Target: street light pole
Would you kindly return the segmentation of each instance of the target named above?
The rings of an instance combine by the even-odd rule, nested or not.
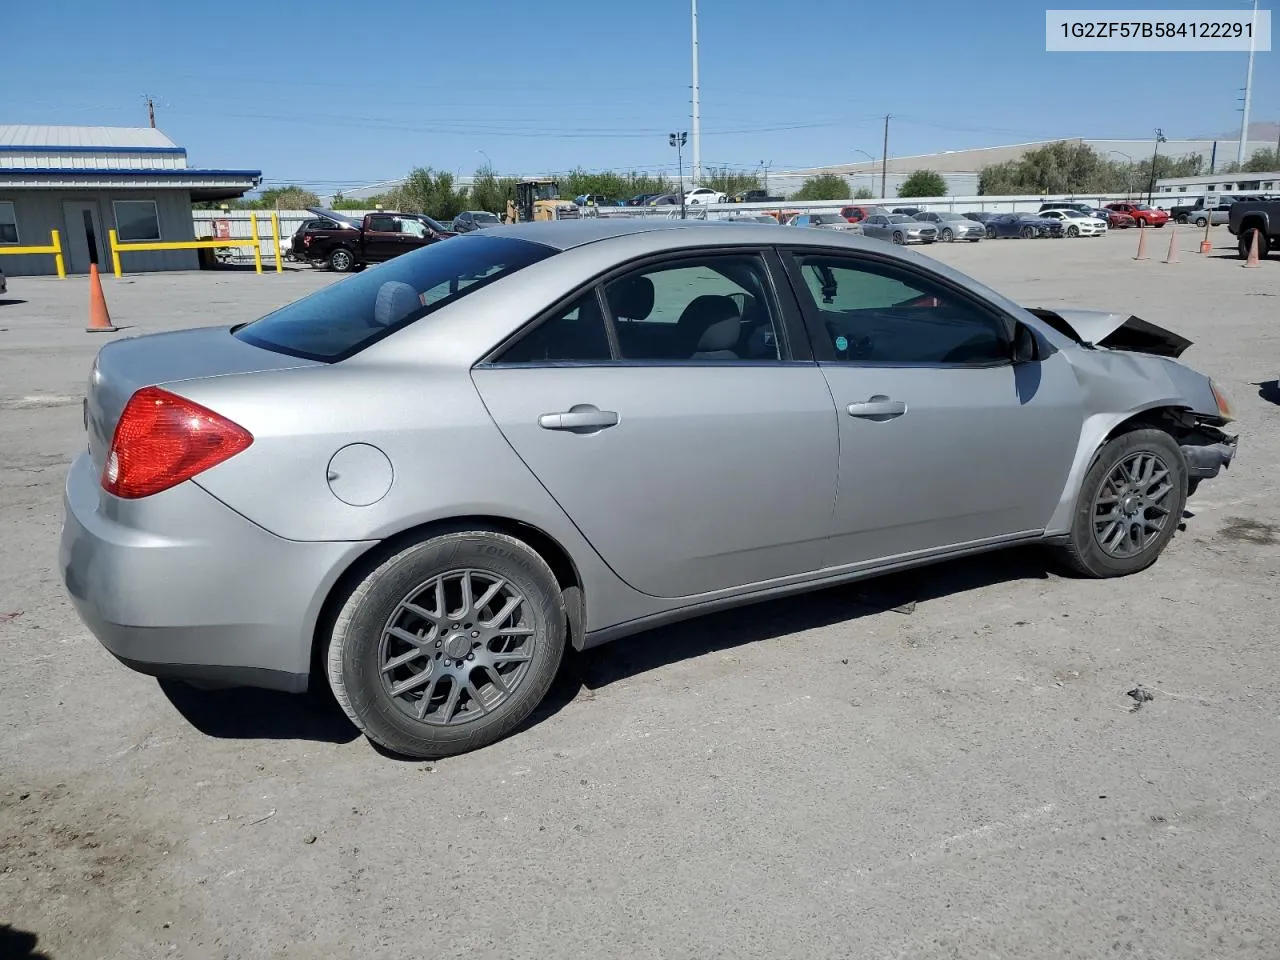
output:
[[[685,200],[685,194],[683,186],[682,150],[687,141],[687,132],[673,133],[669,133],[669,145],[677,148],[679,193],[680,199],[680,219],[686,219]]]
[[[1237,162],[1242,168],[1246,158],[1251,100],[1251,91],[1257,30],[1256,26],[1258,6],[1258,0],[1253,0],[1253,10],[1250,35],[1250,44],[1246,82],[1244,92],[1242,122],[1241,132],[1237,156]]]
[[[1133,184],[1133,174],[1134,162],[1132,157],[1126,153],[1115,150],[1111,150],[1107,152],[1127,158],[1129,165],[1126,172],[1126,200],[1132,200]]]
[[[1167,141],[1160,128],[1156,128],[1151,170],[1149,180],[1149,185],[1147,202],[1148,206],[1152,203],[1155,183],[1156,179],[1156,164],[1159,144]]]

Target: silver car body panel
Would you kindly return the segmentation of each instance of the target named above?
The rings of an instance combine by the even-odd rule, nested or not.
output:
[[[335,365],[308,361],[250,346],[222,327],[118,341],[102,349],[87,397],[91,455],[77,459],[68,480],[62,573],[83,617],[111,650],[128,660],[265,671],[293,690],[310,662],[312,638],[326,596],[357,559],[389,538],[438,522],[493,523],[536,529],[564,549],[583,588],[585,629],[572,638],[581,647],[714,608],[1066,532],[1081,479],[1108,432],[1140,411],[1165,406],[1218,415],[1208,379],[1171,359],[1089,346],[1125,327],[1124,315],[1063,311],[1041,317],[933,258],[856,235],[749,224],[587,220],[491,227],[449,241],[499,234],[556,246],[561,252],[471,293]],[[774,247],[871,253],[957,284],[1035,332],[1042,360],[1018,365],[910,369],[805,361],[505,365],[480,362],[529,320],[623,263],[661,253]],[[251,447],[184,483],[138,502],[112,498],[98,484],[105,447],[129,393],[154,382],[241,423],[255,436]],[[385,491],[366,506],[353,506],[334,495],[334,455],[354,443],[378,448],[392,465]],[[538,417],[587,403],[619,413],[617,426],[588,435],[539,429]],[[844,407],[878,394],[901,398],[910,413],[886,423],[847,416]]]

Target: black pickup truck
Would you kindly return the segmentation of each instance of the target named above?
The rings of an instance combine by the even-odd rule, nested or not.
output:
[[[1238,239],[1238,251],[1241,258],[1247,258],[1256,232],[1260,258],[1265,258],[1270,250],[1280,247],[1280,200],[1258,200],[1254,201],[1240,201],[1232,204],[1228,216],[1228,230]]]
[[[339,212],[308,208],[309,212],[330,224],[307,230],[303,237],[305,259],[316,266],[323,265],[337,272],[348,272],[366,264],[382,262],[457,234],[431,218],[420,214],[381,212],[367,214],[361,219],[354,219]]]

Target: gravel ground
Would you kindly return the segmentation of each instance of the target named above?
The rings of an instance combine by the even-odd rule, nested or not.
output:
[[[84,333],[86,281],[13,278],[0,317],[0,825],[0,956],[71,958],[595,957],[1162,958],[1280,957],[1280,773],[1276,628],[1280,563],[1278,262],[1244,271],[1219,230],[1213,255],[1199,256],[1195,231],[1178,232],[1181,263],[1162,264],[1171,230],[1149,234],[1151,261],[1135,262],[1133,230],[1098,240],[1000,241],[927,250],[1027,304],[1121,307],[1197,340],[1183,359],[1218,379],[1239,407],[1240,459],[1192,500],[1185,530],[1151,571],[1116,583],[1061,579],[1037,551],[1017,551],[690,621],[573,658],[534,722],[511,740],[437,765],[398,761],[374,751],[325,700],[249,691],[201,692],[134,674],[113,661],[79,623],[63,593],[55,560],[64,469],[83,441],[78,397],[100,337]],[[332,279],[303,270],[282,277],[233,274],[154,275],[104,283],[114,319],[138,332],[248,319]],[[1125,693],[1141,684],[1155,696],[1140,706]]]

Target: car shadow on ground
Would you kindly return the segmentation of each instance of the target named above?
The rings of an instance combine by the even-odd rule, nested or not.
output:
[[[1276,380],[1272,380],[1254,384],[1259,388],[1258,393],[1259,397],[1273,404],[1280,405],[1280,381]]]
[[[36,950],[38,936],[30,932],[12,927],[8,924],[0,923],[0,960],[51,960],[49,955]]]
[[[1051,577],[1044,550],[1023,547],[948,562],[702,616],[628,637],[589,651],[567,653],[561,670],[541,704],[511,735],[516,735],[553,717],[573,701],[616,682],[669,665],[713,653],[888,611],[910,616],[915,604],[998,583]],[[201,690],[177,680],[159,680],[160,689],[184,718],[203,734],[220,739],[293,739],[346,744],[359,736],[320,677],[305,696],[247,688]],[[391,759],[405,759],[383,750],[378,751]]]
[[[249,688],[200,689],[178,680],[158,680],[160,689],[179,713],[200,732],[219,739],[288,739],[347,744],[360,734],[343,713],[325,684],[315,683],[317,689],[304,695]]]
[[[27,301],[23,299],[8,299],[0,298],[0,307],[19,305],[27,303]]]

